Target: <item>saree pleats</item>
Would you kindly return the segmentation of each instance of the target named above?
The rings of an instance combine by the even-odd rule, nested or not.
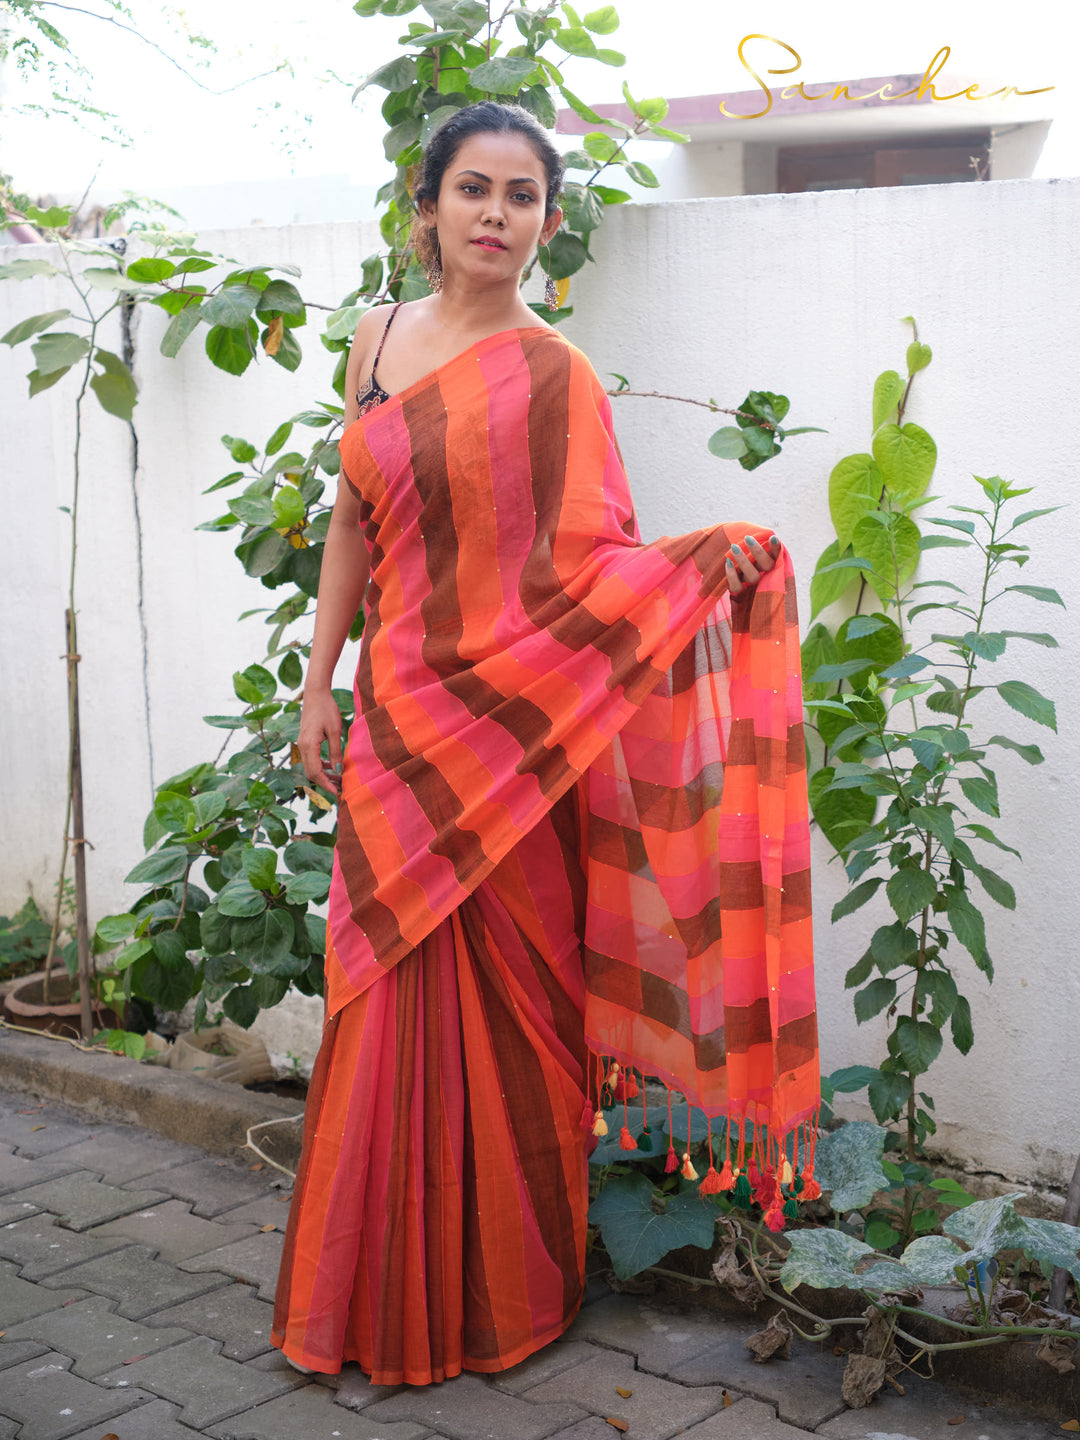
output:
[[[514,1365],[563,1332],[578,1310],[583,1283],[587,1172],[581,1116],[586,1090],[580,938],[585,894],[580,855],[578,795],[572,791],[418,948],[329,1020],[309,1087],[303,1147],[277,1291],[273,1341],[299,1363],[329,1374],[355,1359],[376,1384],[432,1383],[468,1370],[495,1371]]]

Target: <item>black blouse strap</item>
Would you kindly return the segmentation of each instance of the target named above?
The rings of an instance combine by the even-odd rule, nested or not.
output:
[[[391,324],[398,309],[403,302],[398,301],[394,306],[386,324],[383,333],[373,364],[371,375],[374,380],[375,371],[381,351]]]

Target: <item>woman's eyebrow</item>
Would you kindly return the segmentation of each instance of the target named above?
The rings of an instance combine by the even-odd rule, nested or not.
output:
[[[487,183],[492,183],[489,177],[478,171],[470,169],[467,169],[457,173],[456,179],[463,175],[473,175]],[[539,182],[532,177],[518,177],[505,182],[510,185],[515,185],[523,183],[539,184]]]

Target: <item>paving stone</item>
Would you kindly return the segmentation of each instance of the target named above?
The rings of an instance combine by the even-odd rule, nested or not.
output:
[[[564,1401],[603,1417],[611,1416],[628,1420],[634,1440],[665,1440],[724,1407],[724,1394],[721,1386],[686,1388],[635,1369],[633,1357],[613,1351],[599,1351],[593,1357],[525,1392],[523,1398],[534,1403]],[[617,1387],[632,1390],[628,1399],[617,1395]]]
[[[568,1342],[558,1341],[546,1346],[519,1364],[505,1371],[495,1373],[489,1377],[489,1383],[506,1393],[517,1395],[595,1356],[600,1353],[595,1346],[582,1342]]]
[[[392,1421],[411,1421],[453,1440],[540,1440],[584,1417],[581,1406],[565,1402],[560,1395],[549,1403],[542,1396],[532,1403],[535,1390],[528,1401],[504,1394],[474,1375],[466,1373],[442,1384],[419,1387],[407,1386],[394,1396],[365,1407],[361,1412],[363,1419],[371,1422]],[[635,1433],[635,1440],[648,1440],[644,1434],[639,1437]]]
[[[427,1427],[409,1422],[377,1422],[364,1415],[351,1414],[333,1403],[333,1393],[318,1384],[310,1384],[223,1422],[208,1432],[222,1440],[326,1440],[419,1440],[430,1432]],[[499,1440],[509,1440],[504,1434]]]
[[[151,1400],[148,1404],[144,1404],[122,1416],[109,1421],[109,1431],[116,1436],[116,1440],[198,1440],[199,1432],[177,1422],[175,1418],[179,1408],[161,1400]],[[70,1440],[103,1440],[102,1427],[98,1425],[71,1437]]]
[[[740,1322],[735,1327],[729,1322],[725,1330],[739,1330],[731,1338],[665,1370],[666,1377],[682,1385],[721,1385],[774,1407],[781,1421],[812,1430],[845,1409],[841,1394],[844,1360],[816,1346],[793,1339],[791,1360],[773,1359],[763,1363],[755,1362],[745,1347],[745,1339],[761,1326]]]
[[[221,1356],[215,1342],[198,1337],[101,1376],[103,1386],[137,1386],[182,1406],[179,1418],[181,1422],[200,1429],[262,1403],[303,1383],[303,1378],[292,1371],[292,1379],[264,1373]]]
[[[714,1316],[646,1305],[633,1296],[612,1294],[583,1310],[565,1333],[567,1341],[590,1341],[635,1354],[641,1367],[657,1374],[666,1374],[670,1366],[680,1363],[716,1343],[721,1322]]]
[[[87,1125],[76,1120],[67,1112],[49,1107],[29,1107],[22,1103],[26,1098],[3,1094],[0,1098],[0,1143],[15,1146],[25,1158],[35,1158],[49,1154],[84,1139],[87,1133]]]
[[[193,1161],[202,1157],[203,1153],[195,1147],[151,1135],[144,1131],[129,1127],[105,1127],[87,1134],[84,1127],[82,1139],[68,1148],[62,1157],[98,1175],[111,1185],[119,1185],[161,1170]],[[28,1153],[25,1146],[20,1153]]]
[[[0,1262],[0,1316],[7,1327],[15,1325],[26,1319],[57,1308],[73,1300],[85,1298],[86,1291],[80,1289],[48,1290],[16,1276],[14,1267]]]
[[[119,1313],[131,1319],[140,1319],[162,1308],[176,1304],[227,1282],[221,1275],[187,1275],[172,1266],[155,1261],[147,1247],[130,1247],[116,1255],[106,1256],[72,1268],[55,1277],[47,1277],[41,1282],[43,1286],[70,1285],[119,1301]]]
[[[122,1238],[98,1239],[96,1233],[84,1234],[62,1228],[54,1215],[38,1214],[29,1218],[0,1227],[0,1257],[18,1264],[23,1279],[35,1280],[118,1249],[126,1243]]]
[[[273,1300],[284,1243],[284,1233],[275,1231],[255,1234],[234,1243],[224,1245],[182,1262],[180,1269],[192,1273],[216,1271],[257,1285],[260,1298]]]
[[[135,1323],[113,1312],[113,1303],[100,1296],[91,1296],[75,1304],[44,1313],[7,1330],[7,1338],[24,1337],[28,1340],[45,1342],[46,1346],[73,1358],[72,1373],[87,1379],[93,1379],[127,1361],[193,1338],[191,1330],[176,1326],[169,1328],[152,1326],[144,1322]]]
[[[106,1184],[83,1172],[76,1172],[63,1177],[47,1181],[10,1195],[9,1199],[29,1201],[57,1215],[65,1228],[80,1231],[115,1218],[139,1208],[146,1208],[165,1198],[160,1192],[117,1187]]]
[[[0,1226],[41,1212],[41,1207],[35,1205],[31,1202],[19,1200],[13,1201],[2,1200],[0,1204]]]
[[[548,1440],[614,1440],[619,1432],[607,1423],[606,1419],[598,1416],[589,1416],[570,1427],[559,1431]]]
[[[150,1398],[138,1390],[123,1391],[107,1390],[69,1373],[72,1360],[54,1351],[3,1372],[3,1406],[7,1417],[22,1423],[25,1440],[61,1440],[93,1425],[99,1425]]]
[[[0,1440],[16,1440],[17,1434],[20,1428],[16,1421],[11,1420],[6,1417],[0,1416]]]
[[[273,1224],[283,1231],[287,1223],[292,1193],[292,1189],[283,1191],[274,1190],[235,1209],[220,1212],[215,1218],[217,1223],[227,1223],[248,1222],[260,1227],[266,1224]]]
[[[230,1161],[207,1157],[187,1164],[153,1172],[141,1178],[142,1183],[166,1194],[193,1202],[194,1214],[205,1217],[212,1217],[248,1202],[276,1193],[261,1171],[258,1176]]]
[[[160,1259],[174,1265],[189,1258],[259,1233],[254,1224],[226,1224],[192,1215],[190,1203],[174,1198],[155,1204],[152,1208],[136,1211],[94,1228],[92,1235],[103,1237],[121,1237],[157,1250]]]
[[[925,1381],[907,1374],[903,1377],[905,1394],[901,1396],[890,1391],[883,1394],[867,1408],[845,1412],[819,1428],[818,1435],[835,1440],[955,1440],[961,1436],[976,1440],[1061,1440],[1062,1431],[1059,1423],[1008,1410],[998,1405],[991,1407],[977,1395]],[[956,1423],[962,1415],[964,1423]]]
[[[54,1160],[38,1160],[21,1157],[4,1151],[0,1156],[0,1194],[8,1195],[12,1192],[21,1192],[30,1187],[71,1172],[75,1167],[64,1163],[60,1157]],[[19,1194],[20,1201],[29,1197]]]
[[[221,1287],[187,1302],[153,1314],[150,1318],[153,1325],[180,1326],[194,1332],[223,1342],[223,1354],[234,1360],[245,1361],[271,1348],[272,1306],[265,1301],[256,1299],[254,1289],[236,1284]]]
[[[41,1345],[32,1340],[15,1338],[14,1332],[9,1330],[4,1333],[3,1341],[0,1345],[0,1370],[47,1353],[51,1347],[47,1345]]]
[[[778,1419],[770,1405],[751,1399],[744,1399],[682,1433],[679,1440],[804,1440],[809,1440],[813,1432],[787,1424]],[[859,1436],[869,1440],[864,1431],[859,1431]]]

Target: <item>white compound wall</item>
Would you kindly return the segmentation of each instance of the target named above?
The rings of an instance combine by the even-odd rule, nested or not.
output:
[[[1023,579],[1060,589],[1067,612],[1019,599],[999,616],[1002,628],[1057,631],[1061,651],[1010,646],[994,678],[1026,678],[1058,702],[1059,735],[1037,728],[991,698],[984,706],[989,728],[1041,744],[1048,759],[1035,770],[1002,752],[1000,834],[1024,853],[998,865],[1018,890],[1015,913],[986,904],[997,977],[992,988],[962,958],[963,988],[973,997],[976,1046],[965,1061],[947,1046],[928,1077],[947,1150],[972,1166],[1031,1184],[1064,1182],[1080,1147],[1078,896],[1074,867],[1080,707],[1074,640],[1080,607],[1075,451],[1067,436],[1080,353],[1077,318],[1080,178],[749,196],[630,205],[612,211],[592,244],[597,261],[573,278],[566,334],[588,354],[603,379],[618,371],[637,388],[737,405],[751,387],[789,395],[789,424],[824,428],[786,443],[783,456],[750,474],[708,455],[704,442],[720,422],[703,409],[666,400],[614,397],[615,424],[647,539],[733,518],[774,525],[794,553],[805,627],[812,565],[831,536],[826,499],[828,474],[840,457],[869,448],[873,378],[887,367],[903,371],[912,315],[935,358],[915,382],[906,416],[930,431],[940,451],[932,491],[945,503],[979,503],[973,473],[1036,487],[1031,504],[1069,507],[1026,531],[1037,552]],[[213,369],[194,343],[174,362],[157,353],[166,317],[153,309],[140,313],[134,334],[140,397],[133,430],[87,406],[78,582],[89,886],[94,917],[125,907],[124,875],[141,854],[140,833],[155,782],[214,753],[223,735],[202,725],[202,714],[230,709],[232,671],[263,656],[262,620],[236,617],[274,597],[240,571],[229,536],[194,530],[223,507],[201,491],[232,467],[218,437],[227,432],[262,444],[279,419],[323,392],[332,365],[312,326],[300,333],[307,357],[295,375],[266,362],[239,380]],[[73,378],[28,402],[29,349],[0,347],[6,564],[0,593],[4,696],[0,708],[0,913],[11,914],[29,893],[50,904],[63,817],[65,757],[63,617],[71,493]],[[856,1026],[842,977],[888,912],[876,902],[832,927],[829,912],[845,888],[842,872],[819,836],[815,842],[815,917],[823,1068],[879,1061],[884,1025]],[[361,259],[380,245],[374,224],[207,232],[199,243],[242,260],[297,262],[304,296],[332,307],[357,283]],[[259,1020],[275,1053],[311,1057],[318,1038],[318,1006],[296,1000]],[[22,317],[68,304],[57,280],[0,284],[0,334]],[[965,579],[964,551],[931,557]],[[142,532],[141,607],[135,524],[136,501]],[[49,252],[20,246],[19,258]]]

